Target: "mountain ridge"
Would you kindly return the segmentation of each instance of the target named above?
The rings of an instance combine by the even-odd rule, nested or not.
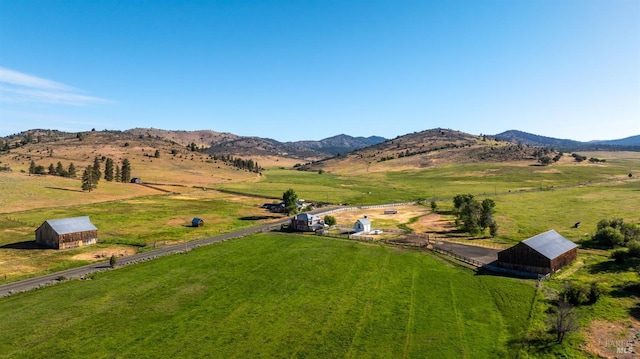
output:
[[[553,147],[563,151],[592,150],[621,150],[640,151],[640,135],[632,136],[620,139],[610,140],[597,140],[585,142],[568,139],[562,139],[538,135],[518,130],[509,130],[492,136],[497,139],[525,145],[543,147]]]
[[[640,151],[640,135],[615,140],[586,142],[542,136],[516,130],[509,130],[496,135],[473,135],[459,131],[444,129],[434,129],[411,133],[390,140],[380,136],[358,137],[342,134],[315,141],[309,140],[282,142],[268,138],[241,136],[229,133],[206,130],[189,131],[148,128],[134,128],[124,131],[89,131],[73,133],[56,130],[33,129],[9,136],[0,138],[0,150],[6,150],[30,143],[48,142],[66,139],[76,139],[89,138],[91,134],[100,134],[103,142],[111,136],[113,141],[163,141],[172,146],[199,150],[212,155],[221,155],[245,158],[261,157],[266,158],[284,158],[300,163],[311,163],[350,155],[371,156],[372,162],[408,157],[430,153],[431,161],[420,162],[419,166],[424,166],[434,161],[434,152],[459,148],[458,153],[469,152],[466,156],[450,156],[462,161],[492,159],[517,160],[531,157],[530,151],[523,151],[522,146],[542,147],[567,152],[590,150],[621,150]],[[489,140],[505,141],[512,144],[509,154],[501,152],[506,151],[504,146],[493,143],[486,149]]]

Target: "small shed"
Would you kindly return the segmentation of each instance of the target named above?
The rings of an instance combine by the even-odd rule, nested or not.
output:
[[[542,274],[554,273],[568,265],[577,258],[577,245],[554,230],[549,231],[536,235],[498,253],[498,266],[506,268]]]
[[[202,227],[204,225],[204,221],[200,218],[195,217],[195,218],[192,219],[192,227]]]
[[[88,216],[47,220],[35,231],[35,241],[37,244],[56,249],[63,249],[74,248],[97,243],[98,240],[97,229],[91,222]]]
[[[369,219],[365,216],[365,217],[356,221],[353,228],[356,233],[367,233],[371,231],[371,223]]]

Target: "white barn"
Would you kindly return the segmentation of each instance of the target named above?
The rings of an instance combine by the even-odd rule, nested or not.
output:
[[[371,223],[369,219],[365,216],[365,217],[356,221],[353,228],[356,233],[369,233],[371,230]]]

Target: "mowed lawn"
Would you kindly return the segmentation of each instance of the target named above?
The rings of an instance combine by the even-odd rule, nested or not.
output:
[[[195,249],[187,254],[175,255],[95,275],[91,280],[64,282],[55,286],[0,299],[0,351],[3,357],[126,358],[162,357],[176,358],[337,357],[426,358],[495,358],[515,355],[527,324],[535,289],[532,283],[510,278],[480,275],[469,269],[452,265],[429,253],[300,235],[261,234]]]

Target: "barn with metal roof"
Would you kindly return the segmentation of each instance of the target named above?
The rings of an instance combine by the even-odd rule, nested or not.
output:
[[[554,230],[550,230],[523,241],[514,246],[504,250],[498,253],[498,265],[505,268],[542,274],[554,273],[569,264],[577,258],[577,245]]]
[[[58,219],[53,219],[45,221],[35,232],[35,240],[37,244],[56,249],[61,249],[74,248],[97,243],[98,238],[97,233],[97,229],[91,222],[88,216]]]

